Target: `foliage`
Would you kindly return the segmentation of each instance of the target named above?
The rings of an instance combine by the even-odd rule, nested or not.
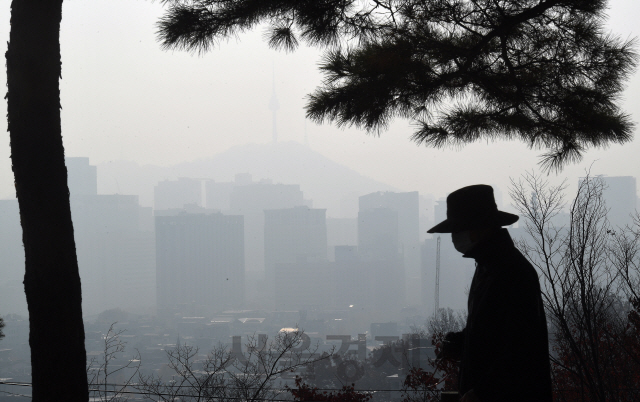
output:
[[[437,387],[440,383],[439,379],[435,377],[435,371],[431,372],[425,370],[419,367],[415,367],[411,369],[404,382],[403,396],[403,402],[424,401],[435,402],[439,400],[438,390]]]
[[[197,347],[179,343],[174,349],[167,350],[168,365],[173,373],[171,382],[156,375],[140,375],[137,387],[147,398],[157,401],[201,401],[232,402],[240,400],[248,402],[277,399],[282,390],[275,388],[276,381],[281,377],[327,357],[316,355],[317,348],[305,343],[308,339],[302,330],[290,332],[280,332],[270,343],[266,337],[251,336],[246,345],[247,355],[220,345],[205,355],[200,355]]]
[[[5,326],[4,318],[0,317],[0,339],[4,338],[5,336],[4,332],[3,331],[3,330]]]
[[[435,402],[440,400],[440,391],[454,391],[458,389],[458,382],[459,362],[453,358],[442,353],[443,348],[448,330],[438,330],[431,333],[431,342],[435,349],[436,359],[429,359],[430,371],[420,367],[411,367],[405,379],[402,390],[403,394],[403,402]],[[451,312],[441,308],[438,316],[447,318],[451,318]],[[430,322],[440,322],[439,325],[430,324],[429,327],[434,328],[441,327],[441,321],[438,317],[434,317]],[[453,322],[452,330],[461,330],[459,320]]]
[[[457,312],[450,308],[440,308],[436,314],[427,321],[427,334],[431,336],[440,336],[440,334],[446,334],[450,332],[461,332],[466,325],[466,313]]]
[[[440,392],[453,390],[457,388],[458,361],[441,353],[446,334],[452,331],[460,331],[464,328],[465,316],[443,307],[420,328],[412,328],[412,333],[399,339],[392,337],[381,339],[386,343],[373,349],[364,360],[358,360],[354,354],[344,353],[334,353],[330,359],[319,361],[309,368],[303,377],[309,387],[316,387],[322,389],[333,389],[351,384],[355,390],[378,390],[373,395],[373,400],[388,400],[398,396],[394,394],[390,395],[380,390],[394,386],[388,383],[389,378],[397,377],[400,382],[401,398],[406,402],[439,400]],[[352,369],[351,375],[346,378],[339,368],[348,366]],[[436,357],[434,359],[425,346],[429,339]]]
[[[295,388],[291,388],[287,386],[284,388],[293,395],[293,400],[303,402],[323,401],[330,402],[368,402],[373,396],[369,393],[359,392],[355,391],[355,384],[347,385],[343,385],[342,389],[334,392],[322,391],[303,382],[301,377],[296,377],[295,382]]]
[[[540,272],[544,300],[554,342],[551,355],[556,400],[579,401],[637,400],[640,387],[640,337],[637,324],[638,310],[637,288],[640,283],[640,253],[638,241],[640,232],[637,219],[634,225],[616,229],[609,224],[603,194],[606,183],[600,178],[587,174],[580,182],[576,196],[570,203],[567,218],[563,222],[564,184],[553,186],[533,174],[526,174],[522,180],[513,183],[511,194],[516,206],[524,217],[527,237],[518,242],[518,246]]]
[[[416,334],[402,340],[397,337],[385,337],[384,344],[374,348],[365,356],[354,350],[338,351],[329,358],[309,366],[302,377],[308,384],[321,389],[335,389],[354,384],[356,390],[378,390],[394,387],[396,382],[406,375],[412,365],[419,365],[420,352],[414,354],[414,350],[419,349],[420,336]],[[385,392],[378,392],[374,395],[373,400],[386,400]],[[393,385],[389,385],[390,380]]]
[[[406,391],[405,401],[426,401],[439,399],[438,392],[443,391],[453,391],[457,389],[460,355],[449,352],[445,353],[444,350],[448,334],[460,333],[466,325],[466,313],[457,312],[450,308],[440,308],[433,316],[428,319],[424,328],[414,328],[414,332],[418,333],[423,338],[430,338],[434,349],[435,359],[428,359],[432,371],[427,371],[419,367],[412,367],[405,380],[404,387]]]
[[[307,116],[319,122],[329,120],[341,126],[352,125],[374,132],[386,127],[393,117],[410,118],[417,127],[413,137],[416,142],[438,147],[464,144],[482,139],[518,139],[533,147],[547,149],[541,161],[545,167],[557,169],[567,162],[579,160],[585,148],[629,141],[633,131],[631,119],[616,106],[625,80],[635,68],[636,60],[633,41],[624,41],[605,33],[604,25],[607,0],[161,0],[168,8],[159,23],[159,38],[165,48],[207,52],[220,40],[265,23],[269,26],[265,35],[271,47],[293,51],[301,41],[328,48],[320,67],[325,76],[323,84],[309,97]]]
[[[132,386],[133,380],[138,374],[141,364],[141,356],[137,350],[132,359],[126,359],[125,362],[117,362],[125,351],[126,343],[120,337],[126,330],[117,330],[113,327],[117,324],[114,322],[110,326],[107,332],[103,337],[104,345],[103,353],[100,359],[93,358],[88,362],[87,369],[90,396],[102,402],[115,402],[126,401],[125,393],[128,388]]]

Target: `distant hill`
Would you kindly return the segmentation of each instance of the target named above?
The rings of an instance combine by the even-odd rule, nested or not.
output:
[[[377,191],[398,191],[392,186],[373,180],[331,160],[317,152],[297,142],[281,142],[265,144],[251,144],[234,147],[213,157],[166,167],[150,165],[141,165],[128,161],[114,161],[98,165],[98,191],[103,194],[138,194],[142,205],[153,206],[153,188],[159,181],[181,177],[213,179],[217,181],[233,181],[236,173],[250,173],[255,181],[270,179],[275,183],[292,184],[300,184],[305,198],[312,199],[314,208],[328,208],[328,216],[337,217],[354,217],[357,212],[357,196]]]

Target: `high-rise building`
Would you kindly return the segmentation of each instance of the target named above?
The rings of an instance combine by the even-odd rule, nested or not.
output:
[[[67,158],[66,162],[68,171],[71,209],[79,268],[83,289],[83,312],[87,314],[96,314],[105,310],[118,307],[136,313],[151,312],[155,306],[155,248],[152,213],[151,208],[143,208],[139,204],[137,195],[105,195],[97,194],[97,168],[89,164],[88,158]]]
[[[381,208],[388,208],[396,212],[398,219],[397,228],[399,246],[405,252],[409,249],[415,248],[416,244],[419,250],[419,192],[409,192],[400,193],[392,192],[378,192],[364,195],[359,198],[359,212]]]
[[[71,196],[92,195],[97,195],[97,167],[93,165],[90,165],[88,157],[66,157],[65,162],[67,169],[67,181]]]
[[[205,183],[205,187],[206,207],[209,209],[215,209],[224,212],[230,210],[231,200],[231,194],[234,188],[239,183],[233,182],[217,182],[213,180],[207,180]]]
[[[264,230],[265,242],[265,265],[267,269],[277,263],[290,263],[300,261],[327,261],[326,209],[311,209],[305,206],[300,206],[292,208],[271,210],[264,210],[265,220]]]
[[[229,309],[238,309],[244,306],[245,267],[244,262],[244,233],[242,216],[229,216],[217,213],[215,214],[183,214],[175,216],[159,216],[155,217],[156,243],[157,291],[158,312],[163,315],[179,312],[188,305],[190,309],[195,308],[198,314],[208,314]]]
[[[71,196],[72,202],[72,215],[74,226],[74,230],[83,235],[94,232],[109,233],[127,233],[139,231],[141,222],[144,226],[145,213],[149,215],[146,219],[151,219],[151,209],[140,207],[137,195],[130,195],[112,194],[110,195],[90,195]]]
[[[267,209],[276,209],[289,208],[306,205],[299,185],[275,184],[268,180],[264,180],[259,182],[252,182],[249,184],[235,186],[232,191],[230,203],[231,209],[234,213],[256,213],[257,210],[260,214]]]
[[[359,259],[358,249],[357,246],[342,245],[334,246],[334,255],[335,261],[358,261]]]
[[[298,300],[303,304],[319,306],[318,297],[312,297],[313,292],[303,297],[288,297],[297,293],[306,294],[302,290],[315,285],[315,290],[328,288],[328,275],[322,276],[322,270],[327,270],[327,244],[326,209],[311,209],[305,206],[264,211],[265,266],[267,283],[266,287],[273,290],[275,305],[278,309],[295,307],[291,301]],[[319,282],[323,280],[326,286],[321,286]]]
[[[336,247],[336,260],[333,264],[334,268],[330,272],[333,282],[328,292],[331,296],[333,301],[333,308],[340,310],[347,309],[354,311],[375,321],[383,321],[392,319],[398,316],[401,308],[405,306],[405,294],[403,265],[401,260],[359,260],[356,254],[357,250],[352,247]]]
[[[230,196],[230,214],[244,215],[245,245],[245,262],[247,271],[264,271],[264,228],[265,210],[291,208],[305,205],[303,194],[298,185],[273,184],[269,181],[253,182],[250,176],[245,175],[236,178],[237,185],[234,186]]]
[[[327,241],[330,260],[335,261],[334,251],[336,246],[351,246],[357,248],[358,240],[358,223],[357,218],[327,218]]]
[[[402,252],[399,245],[398,226],[398,213],[390,208],[377,208],[371,209],[361,210],[358,215],[358,249],[360,258],[364,260],[382,260],[389,261],[402,260]]]
[[[158,183],[154,188],[154,210],[182,209],[185,204],[194,204],[202,207],[202,180],[189,178],[180,178],[177,180],[165,180]]]
[[[638,201],[636,182],[636,178],[631,176],[603,176],[601,177],[606,185],[603,194],[606,205],[609,210],[608,214],[608,218],[611,224],[615,226],[623,227],[633,222],[632,216],[635,215]]]
[[[365,195],[359,198],[359,209],[360,213],[381,208],[388,208],[397,215],[396,229],[385,228],[388,231],[397,233],[397,246],[404,266],[406,293],[408,300],[411,304],[420,304],[420,286],[416,285],[420,282],[421,271],[420,266],[420,199],[418,191],[412,192],[378,192]]]
[[[406,292],[405,269],[403,251],[399,239],[398,211],[388,207],[376,207],[368,210],[363,207],[358,214],[358,251],[359,259],[357,263],[336,259],[337,271],[351,282],[359,280],[359,290],[367,289],[371,296],[364,303],[367,307],[381,311],[398,311],[406,302]],[[345,297],[344,293],[348,289],[341,289],[337,297],[340,301]],[[354,290],[352,295],[346,294],[346,298],[355,297],[358,292]]]
[[[151,209],[140,207],[136,195],[95,195],[72,197],[72,214],[78,262],[83,289],[83,313],[96,314],[108,309],[119,308],[136,313],[151,313],[155,306],[155,245]]]

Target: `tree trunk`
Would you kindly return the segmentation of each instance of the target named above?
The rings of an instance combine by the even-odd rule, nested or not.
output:
[[[59,84],[61,65],[59,34],[62,10],[62,0],[12,0],[10,41],[6,55],[8,95],[8,126],[10,134],[12,163],[23,231],[26,269],[24,283],[29,312],[33,395],[33,401],[88,401],[88,392],[81,301],[81,289],[71,217],[68,186],[61,132]]]

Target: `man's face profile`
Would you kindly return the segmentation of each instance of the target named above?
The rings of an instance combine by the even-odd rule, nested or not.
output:
[[[468,252],[474,247],[477,242],[474,238],[473,234],[471,230],[465,230],[461,231],[451,233],[453,245],[456,250],[463,254]]]

